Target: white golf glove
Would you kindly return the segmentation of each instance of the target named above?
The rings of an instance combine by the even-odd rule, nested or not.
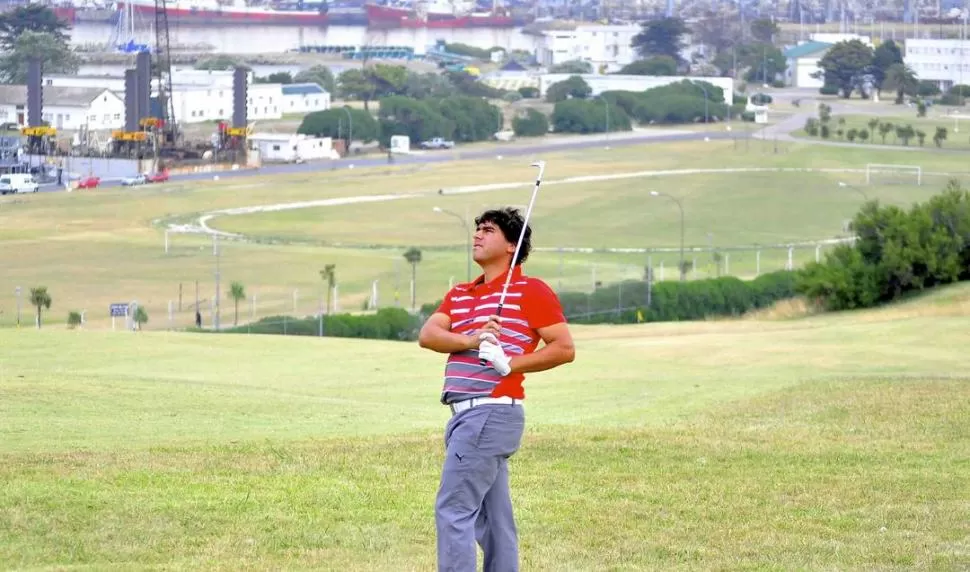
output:
[[[506,376],[511,372],[510,359],[505,353],[495,336],[489,333],[480,334],[479,358],[490,362],[493,368],[502,376]]]

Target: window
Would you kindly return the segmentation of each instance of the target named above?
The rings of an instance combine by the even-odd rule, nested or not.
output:
[[[119,120],[121,118],[121,114],[120,113],[116,113],[113,117],[115,120]],[[66,117],[68,120],[70,116],[68,115]]]
[[[280,145],[273,145],[272,148],[273,151],[279,151],[280,149]]]

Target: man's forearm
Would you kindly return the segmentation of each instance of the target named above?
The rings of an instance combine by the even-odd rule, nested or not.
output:
[[[575,356],[575,350],[571,345],[552,343],[533,353],[511,357],[510,364],[512,373],[526,373],[544,371],[572,361]]]
[[[426,328],[421,331],[419,335],[419,343],[420,347],[441,353],[456,353],[470,349],[470,337],[462,334],[457,334],[441,328]]]

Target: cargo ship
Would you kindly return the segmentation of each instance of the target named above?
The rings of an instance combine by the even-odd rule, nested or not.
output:
[[[239,0],[234,4],[222,4],[214,0],[170,0],[165,2],[167,17],[178,22],[179,25],[243,25],[247,24],[301,26],[327,26],[329,22],[325,4],[320,4],[318,9],[301,9],[297,6],[290,8],[280,8],[248,6]],[[127,0],[134,12],[155,17],[155,0]],[[118,2],[119,9],[124,9],[125,2]]]
[[[473,11],[474,7],[461,10],[445,0],[434,0],[430,2],[422,2],[415,5],[382,5],[370,3],[365,6],[369,26],[388,28],[396,27],[407,28],[509,28],[517,26],[517,22],[508,11],[494,7],[487,12]]]

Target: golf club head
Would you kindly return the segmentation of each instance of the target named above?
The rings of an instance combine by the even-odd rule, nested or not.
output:
[[[537,167],[541,169],[545,167],[545,161],[539,160],[541,161],[536,161],[532,163],[531,164],[532,167]]]

